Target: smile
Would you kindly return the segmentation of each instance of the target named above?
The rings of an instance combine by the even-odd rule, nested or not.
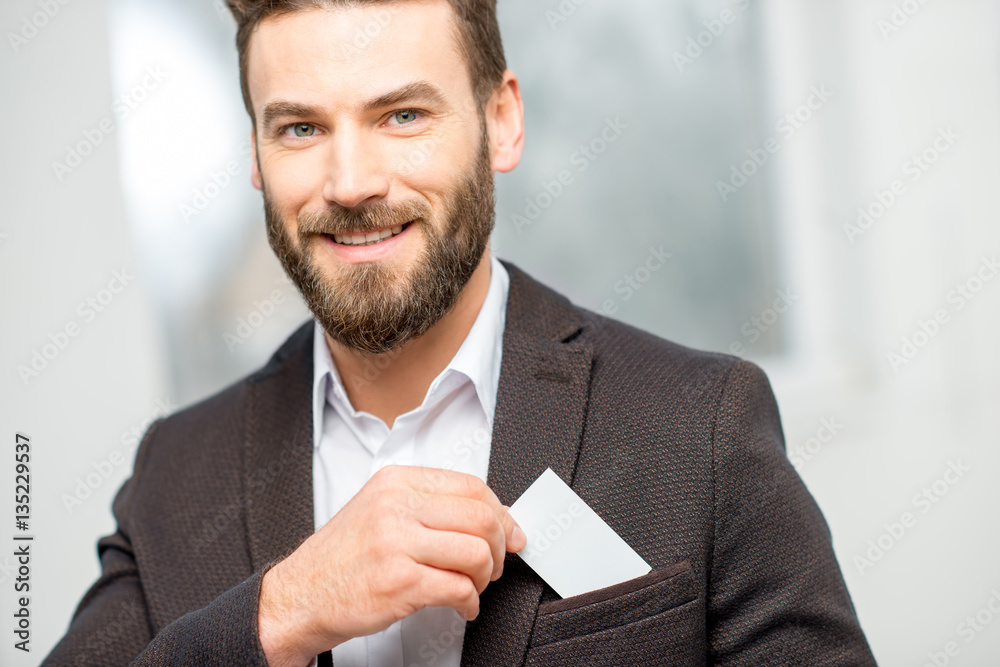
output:
[[[405,224],[370,232],[363,234],[348,234],[342,235],[338,234],[326,235],[328,238],[332,238],[337,244],[346,245],[365,246],[378,244],[401,233],[413,222],[409,222]]]

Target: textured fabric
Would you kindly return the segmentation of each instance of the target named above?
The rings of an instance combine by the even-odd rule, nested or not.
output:
[[[313,328],[313,372],[314,440],[313,477],[315,524],[317,531],[328,522],[380,468],[392,464],[444,468],[472,474],[486,481],[489,461],[489,436],[493,421],[502,355],[503,330],[510,277],[498,259],[491,257],[489,285],[485,299],[467,336],[453,358],[431,384],[420,406],[397,417],[391,429],[377,416],[353,408],[318,321]],[[435,667],[459,667],[466,621],[450,607],[431,607],[419,611],[380,632],[352,639],[333,648],[332,660],[340,667],[409,667],[433,659]],[[373,364],[361,375],[351,375],[350,383],[370,382],[380,369]]]
[[[558,596],[514,555],[508,555],[503,576],[482,593],[480,617],[467,625],[462,667],[585,665],[874,665],[833,553],[828,528],[816,504],[786,458],[777,407],[765,374],[753,364],[728,356],[694,351],[578,308],[507,263],[510,289],[487,483],[509,505],[549,466],[660,574],[591,600],[569,599],[555,606]],[[115,498],[116,533],[99,541],[102,574],[79,606],[67,633],[44,665],[125,665],[139,657],[137,664],[186,665],[266,665],[256,634],[256,606],[262,572],[312,534],[312,323],[298,330],[261,371],[210,399],[153,425],[138,450],[135,472]]]

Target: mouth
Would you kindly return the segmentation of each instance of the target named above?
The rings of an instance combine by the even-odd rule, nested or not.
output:
[[[334,241],[336,244],[350,246],[363,246],[376,245],[394,237],[400,234],[413,223],[411,221],[404,224],[364,233],[350,234],[327,234],[326,237]]]

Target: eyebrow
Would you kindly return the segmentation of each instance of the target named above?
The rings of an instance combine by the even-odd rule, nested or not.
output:
[[[361,111],[366,114],[395,105],[408,102],[421,102],[427,104],[442,106],[446,105],[446,98],[443,92],[436,86],[426,81],[416,81],[361,103]],[[320,115],[320,107],[280,100],[266,104],[262,114],[262,125],[265,130],[269,129],[278,119],[286,117],[307,117]]]

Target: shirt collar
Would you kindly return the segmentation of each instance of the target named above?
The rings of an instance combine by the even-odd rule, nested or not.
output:
[[[509,287],[509,275],[499,260],[490,255],[491,273],[487,295],[468,335],[453,358],[442,372],[432,382],[428,391],[428,397],[452,374],[458,373],[473,383],[478,398],[487,419],[488,427],[492,431],[501,364],[503,336]],[[312,391],[313,439],[314,448],[318,448],[322,434],[325,403],[329,400],[330,390],[334,389],[348,411],[353,411],[326,342],[324,331],[318,321],[314,321],[314,370]]]

